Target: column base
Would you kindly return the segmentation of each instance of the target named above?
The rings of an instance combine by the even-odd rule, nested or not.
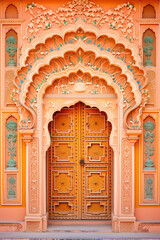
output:
[[[25,231],[28,232],[43,232],[47,231],[47,221],[48,217],[47,214],[43,216],[26,216],[25,219]]]
[[[136,218],[134,217],[118,217],[114,216],[112,219],[112,227],[114,232],[135,232],[136,230]]]

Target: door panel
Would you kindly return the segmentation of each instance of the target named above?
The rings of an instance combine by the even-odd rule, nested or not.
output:
[[[69,108],[64,108],[59,112],[54,114],[53,120],[49,125],[49,129],[51,136],[51,146],[47,152],[48,162],[48,210],[50,219],[110,219],[111,215],[111,173],[112,151],[109,145],[109,137],[111,130],[111,126],[106,117],[106,113],[102,113],[96,108],[91,108],[81,103],[79,103],[74,106]]]

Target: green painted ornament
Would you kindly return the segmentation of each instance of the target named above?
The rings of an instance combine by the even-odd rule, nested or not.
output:
[[[145,154],[147,158],[147,160],[146,160],[144,165],[145,165],[144,171],[145,170],[155,170],[154,165],[154,163],[152,159],[151,161],[151,156],[155,155],[154,154],[154,145],[153,147],[154,137],[155,137],[153,131],[152,133],[153,129],[154,131],[155,125],[153,122],[149,121],[147,121],[144,125],[144,127],[145,131],[146,131],[144,135],[145,149]]]
[[[144,39],[144,41],[146,45],[143,49],[143,53],[144,51],[146,56],[147,56],[147,60],[145,62],[145,66],[152,66],[152,61],[150,59],[151,54],[151,50],[153,50],[153,46],[150,44],[153,44],[153,38],[150,36],[146,36]]]
[[[15,121],[11,120],[12,121],[9,121],[6,125],[8,132],[7,136],[8,146],[8,152],[10,156],[10,158],[7,164],[7,166],[9,170],[16,169],[16,161],[14,160],[14,156],[16,156],[16,147],[17,135],[16,130],[17,132],[17,123]]]
[[[8,44],[7,51],[9,53],[10,59],[8,63],[9,68],[10,67],[12,67],[16,66],[16,63],[13,58],[15,56],[15,52],[17,52],[17,47],[14,46],[17,44],[17,40],[12,36],[8,37],[6,41],[7,41],[7,46]]]
[[[152,185],[153,182],[151,178],[148,178],[146,181],[145,190],[146,194],[146,198],[144,199],[149,200],[153,200],[153,196],[152,189],[153,188]]]
[[[10,186],[9,185],[10,190],[8,192],[8,198],[11,199],[15,199],[15,190],[12,188],[15,187],[15,180],[12,176],[9,180]]]

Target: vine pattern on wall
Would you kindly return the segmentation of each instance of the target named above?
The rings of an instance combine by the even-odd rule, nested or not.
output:
[[[76,22],[80,18],[82,18],[84,22],[95,25],[95,26],[100,27],[104,26],[108,28],[120,31],[123,35],[131,41],[137,39],[135,31],[133,16],[134,12],[136,12],[136,9],[133,4],[127,3],[120,4],[116,8],[105,11],[98,5],[90,1],[76,1],[72,0],[72,1],[58,8],[55,12],[50,9],[48,9],[44,6],[37,3],[32,2],[31,4],[28,4],[25,11],[30,13],[30,17],[26,31],[26,35],[23,39],[28,39],[30,41],[43,31],[51,28],[55,26],[59,27],[68,24]]]
[[[9,188],[8,195],[8,199],[15,199],[16,197],[16,193],[14,189],[16,185],[16,181],[14,177],[10,177],[9,180]]]
[[[122,199],[121,206],[121,213],[124,214],[131,214],[133,209],[132,203],[131,198],[132,200],[132,164],[131,160],[132,152],[132,147],[131,142],[127,139],[123,138],[125,139],[122,139],[122,160],[121,165],[122,165],[121,188]]]
[[[70,67],[78,65],[79,63],[91,69],[96,72],[101,72],[110,76],[113,81],[120,89],[123,95],[124,107],[124,115],[127,114],[128,110],[133,108],[135,102],[134,95],[131,90],[132,88],[126,77],[122,72],[120,68],[112,64],[110,64],[108,58],[95,58],[95,54],[92,52],[84,52],[81,48],[76,52],[71,51],[65,54],[64,58],[56,58],[52,59],[50,66],[47,65],[39,69],[39,73],[34,75],[32,79],[32,83],[30,85],[29,91],[26,97],[26,106],[32,110],[36,115],[37,109],[37,94],[39,90],[43,85],[43,84],[47,82],[49,77],[57,72],[61,72],[70,68]],[[130,64],[128,67],[134,76],[135,80],[139,85],[139,90],[143,95],[144,102],[146,102],[148,98],[145,90],[141,89],[145,82],[145,78],[143,74],[143,70],[137,68],[137,67],[130,69]],[[17,105],[18,96],[23,84],[27,78],[28,71],[30,71],[30,67],[26,67],[21,69],[18,76],[16,78],[16,85],[20,87],[18,92],[16,88],[12,96],[13,100]],[[136,120],[134,122],[135,125],[139,126],[139,121],[135,122]],[[25,123],[27,120],[25,118]]]
[[[7,49],[7,51],[10,57],[10,59],[8,63],[9,68],[10,67],[12,67],[16,66],[16,63],[14,59],[12,58],[15,56],[15,52],[17,52],[17,47],[15,46],[17,43],[17,41],[15,37],[11,36],[9,37],[8,37],[6,41],[8,46]]]
[[[145,154],[146,160],[144,166],[145,164],[145,166],[144,170],[155,170],[154,165],[154,163],[152,159],[150,158],[154,155],[155,151],[153,143],[154,143],[155,138],[154,131],[153,133],[155,126],[155,125],[152,121],[148,121],[144,123],[144,130],[145,128],[144,139]]]
[[[146,56],[147,56],[147,60],[145,62],[145,66],[152,66],[152,60],[151,62],[150,57],[152,53],[151,51],[153,50],[153,45],[152,45],[154,40],[153,39],[151,36],[147,36],[144,38],[145,46],[143,49],[143,53],[144,51]]]
[[[153,189],[153,181],[150,177],[146,179],[145,186],[145,199],[148,200],[153,200],[153,191],[152,193]]]
[[[16,155],[17,151],[16,147],[17,135],[17,123],[15,121],[11,120],[6,123],[6,127],[8,132],[7,136],[8,148],[8,153],[10,156],[10,158],[7,164],[8,168],[6,169],[16,169],[16,160],[15,162],[14,158]]]
[[[39,168],[38,147],[38,139],[34,137],[29,146],[29,149],[31,160],[29,168],[30,175],[31,177],[29,181],[30,185],[30,197],[31,201],[30,206],[30,213],[38,213],[39,211],[39,176]]]

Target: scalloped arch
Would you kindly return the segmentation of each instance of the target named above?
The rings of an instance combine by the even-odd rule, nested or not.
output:
[[[141,105],[145,105],[144,100],[142,104],[142,91],[146,84],[144,70],[140,63],[141,59],[138,52],[138,46],[130,42],[113,29],[99,29],[92,25],[84,23],[80,18],[76,23],[59,28],[45,31],[42,33],[40,38],[35,38],[30,44],[26,44],[22,49],[23,54],[20,60],[20,67],[15,78],[15,87],[13,97],[14,100],[20,110],[21,120],[25,122],[23,118],[22,108],[25,113],[25,109],[30,112],[29,120],[32,116],[36,122],[37,109],[32,106],[36,106],[40,95],[42,96],[44,90],[43,85],[45,82],[45,86],[49,86],[57,77],[67,75],[71,72],[80,69],[91,74],[91,76],[97,76],[104,79],[106,83],[113,87],[118,96],[123,96],[124,116],[124,121],[127,122],[127,117],[130,113],[132,111]],[[24,64],[31,50],[36,48],[39,43],[44,43],[55,35],[61,36],[63,39],[66,34],[77,31],[79,29],[84,29],[88,32],[93,33],[97,37],[104,35],[114,40],[116,44],[122,44],[125,48],[130,50],[131,54],[134,59],[134,63],[130,66],[122,60],[115,57],[113,53],[104,50],[95,45],[90,46],[83,41],[82,38],[78,38],[74,44],[68,43],[63,45],[58,49],[49,52],[43,57],[37,61],[33,61],[33,65]],[[53,73],[48,73],[45,69],[51,67],[52,61],[61,60],[66,61],[66,55],[73,52],[75,54],[81,51],[87,54],[90,52],[94,57],[95,61],[108,61],[109,66],[119,69],[120,81],[118,80],[111,74],[107,76],[108,72],[104,69],[100,68],[95,65],[89,63],[83,64],[82,58],[80,55],[81,63],[78,60],[74,65],[71,61],[61,69],[59,69]],[[37,89],[34,80],[36,75],[38,79],[40,75],[40,71],[43,72],[44,79]],[[31,92],[32,98],[28,98],[28,95],[32,86],[35,92]],[[27,106],[26,101],[31,101]],[[142,75],[141,79],[138,78]]]
[[[50,65],[51,60],[55,58],[61,57],[64,58],[65,53],[72,51],[73,51],[73,46],[69,45],[67,47],[63,46],[60,52],[58,51],[52,52],[47,55],[45,59],[42,59],[35,63],[28,75],[26,80],[23,84],[21,89],[20,98],[23,103],[25,103],[25,98],[28,91],[28,89],[32,81],[34,75],[39,73],[39,69],[44,66],[46,65]],[[126,65],[120,60],[119,59],[115,59],[113,55],[111,53],[107,53],[107,56],[105,52],[101,52],[100,50],[93,46],[92,51],[98,59],[98,57],[100,57],[105,58],[109,60],[110,64],[114,64],[114,65],[119,67],[122,71],[122,75],[123,74],[127,76],[127,80],[131,86],[132,87],[132,91],[134,94],[136,100],[136,104],[140,104],[141,100],[141,93],[139,92],[139,88],[136,82],[133,78],[133,77],[132,73],[128,70]],[[80,48],[81,48],[85,51],[90,51],[90,47],[86,45],[82,42],[78,42],[80,43],[76,43],[74,50],[75,51],[76,51]],[[103,77],[105,76],[104,74]]]
[[[75,24],[69,24],[60,28],[52,29],[43,32],[40,37],[38,37],[32,40],[32,42],[23,46],[22,49],[23,56],[21,56],[20,61],[20,68],[23,66],[25,66],[25,62],[29,53],[30,50],[35,48],[38,44],[43,43],[45,44],[45,41],[49,38],[53,37],[54,35],[58,35],[64,38],[64,37],[67,32],[76,31],[80,28],[81,28],[84,30],[86,30],[93,33],[98,37],[102,35],[105,35],[114,39],[117,45],[118,43],[122,44],[127,48],[131,50],[133,56],[137,66],[139,66],[141,69],[141,59],[139,55],[139,50],[136,44],[132,43],[128,40],[122,36],[117,32],[115,30],[109,29],[99,29],[93,25],[84,23],[85,22],[81,20],[83,19],[79,19]]]
[[[66,50],[65,46],[61,51],[52,52],[46,56],[46,58],[35,63],[35,64],[32,69],[28,75],[25,83],[23,84],[20,95],[21,103],[25,106],[27,107],[25,103],[26,96],[32,83],[32,78],[33,80],[34,75],[39,73],[39,69],[47,64],[49,67],[51,60],[55,57],[62,57],[67,53],[72,50],[72,46],[68,46]],[[127,78],[127,81],[131,88],[130,94],[133,93],[136,104],[130,108],[131,109],[125,111],[125,115],[138,106],[141,102],[141,94],[139,90],[138,86],[131,73],[127,68],[127,67],[124,63],[119,60],[114,58],[114,57],[110,52],[107,57],[109,60],[111,65],[113,65],[118,66],[121,70],[123,76],[124,74]],[[63,73],[62,75],[67,73],[71,67],[71,71],[79,70],[77,69],[79,68],[86,72],[90,72],[92,76],[95,75],[99,76],[104,79],[105,79],[105,81],[115,89],[116,84],[112,84],[113,80],[111,78],[107,78],[107,77],[106,73],[100,72],[98,73],[88,66],[86,67],[87,66],[82,67],[80,63],[75,65],[77,65],[78,66],[70,67],[64,71],[63,69]],[[95,48],[94,54],[98,57],[102,57],[102,58],[106,57],[106,54],[101,52],[99,49]],[[83,50],[90,50],[88,45],[87,47],[82,41],[80,46],[77,42],[75,47],[77,51],[81,45]],[[56,73],[54,73],[53,76],[51,74],[51,79],[55,79],[59,76],[61,76],[60,72]],[[46,85],[50,84],[50,77],[49,78],[48,76]],[[119,89],[123,96],[123,87],[122,89],[117,85]],[[31,113],[35,115],[33,110],[31,108]],[[39,89],[38,92],[40,91]]]

